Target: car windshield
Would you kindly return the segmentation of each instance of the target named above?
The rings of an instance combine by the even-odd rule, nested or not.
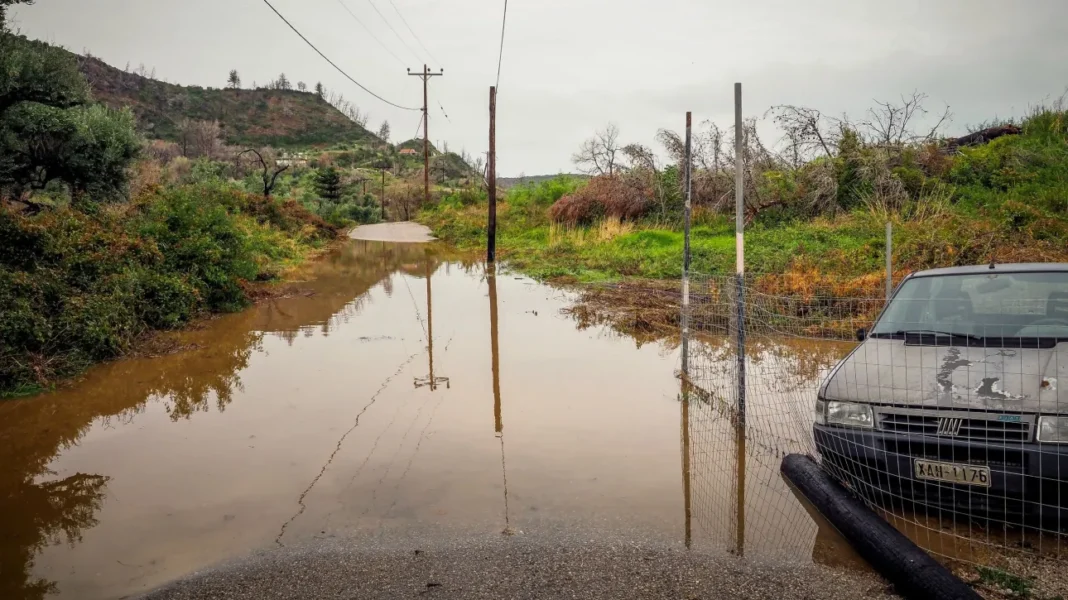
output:
[[[903,284],[871,332],[874,337],[886,337],[908,333],[943,334],[973,338],[1068,338],[1068,272],[995,273],[914,277]]]

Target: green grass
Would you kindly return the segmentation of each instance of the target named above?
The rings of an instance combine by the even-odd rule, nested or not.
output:
[[[859,197],[847,197],[834,213],[814,217],[799,186],[785,186],[778,190],[789,210],[769,211],[747,227],[745,238],[747,271],[754,273],[817,272],[848,280],[882,272],[885,264],[885,224],[888,219],[894,223],[894,263],[896,271],[990,262],[1068,261],[1068,115],[1061,110],[1039,110],[1022,123],[1023,135],[1005,136],[985,145],[962,149],[959,154],[947,156],[921,147],[903,149],[895,164],[877,155],[882,150],[862,149],[860,157],[900,181],[909,195],[904,204],[885,203],[872,195],[873,183],[861,181],[855,192]],[[564,231],[550,224],[547,208],[585,183],[579,179],[562,177],[509,189],[498,208],[498,251],[512,266],[535,277],[595,281],[625,277],[678,278],[682,270],[683,236],[678,226],[643,220],[613,228],[613,235],[598,235],[604,223]],[[485,247],[486,208],[484,197],[449,199],[423,211],[418,218],[441,238],[465,249]],[[693,271],[708,274],[728,274],[734,271],[735,247],[733,220],[698,209],[691,239]]]
[[[1033,588],[1035,584],[1033,580],[1017,576],[998,569],[978,566],[976,568],[980,576],[980,582],[1009,590],[1019,598],[1031,598]]]

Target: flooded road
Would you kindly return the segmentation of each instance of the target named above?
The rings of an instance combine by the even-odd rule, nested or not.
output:
[[[530,539],[560,531],[580,531],[592,538],[628,538],[760,562],[865,568],[842,540],[792,493],[778,473],[781,449],[743,436],[710,403],[680,402],[677,347],[670,343],[640,343],[605,326],[582,326],[560,312],[575,300],[569,293],[511,274],[488,275],[483,264],[454,260],[433,246],[354,241],[307,271],[298,291],[174,336],[172,354],[100,365],[62,392],[0,404],[1,509],[0,598],[111,598],[141,594],[192,572],[261,551],[351,539],[372,543],[482,538]],[[756,407],[753,420],[777,421]],[[811,357],[810,346],[784,350]],[[802,436],[809,424],[790,422]]]

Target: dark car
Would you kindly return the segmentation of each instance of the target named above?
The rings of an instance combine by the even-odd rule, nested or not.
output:
[[[1008,264],[931,270],[915,273],[902,282],[870,332],[858,332],[862,343],[834,368],[818,392],[814,437],[824,465],[862,495],[886,507],[886,499],[942,508],[956,514],[977,515],[1012,521],[1029,515],[1068,529],[1068,264]]]

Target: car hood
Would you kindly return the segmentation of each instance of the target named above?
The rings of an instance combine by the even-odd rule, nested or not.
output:
[[[973,409],[1035,413],[1068,413],[1068,344],[1062,343],[1051,349],[1021,349],[907,345],[901,340],[869,338],[835,368],[819,390],[823,399],[918,407]]]

